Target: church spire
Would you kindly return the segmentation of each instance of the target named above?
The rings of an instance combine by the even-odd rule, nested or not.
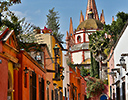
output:
[[[105,24],[105,20],[104,15],[103,9],[100,17],[100,21],[104,24]]]
[[[88,2],[86,12],[86,17],[85,18],[86,20],[89,19],[88,13],[91,11],[92,11],[94,15],[93,18],[97,20],[99,20],[99,18],[96,6],[95,1],[96,0],[88,0]]]
[[[73,29],[72,18],[70,16],[70,24],[69,31],[69,35],[73,35]]]
[[[80,23],[84,21],[84,17],[82,13],[82,10],[81,12],[80,19]]]

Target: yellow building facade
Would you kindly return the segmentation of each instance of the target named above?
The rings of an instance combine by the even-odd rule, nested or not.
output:
[[[59,48],[59,58],[57,58],[57,62],[60,66],[62,69],[63,62],[62,57],[62,53],[63,47],[54,35],[51,34],[53,33],[42,33],[44,34],[39,33],[41,34],[36,34],[36,36],[35,36],[37,40],[37,43],[42,44],[47,44],[48,47],[52,57],[51,60],[52,58],[54,62],[53,65],[53,70],[55,70],[55,58],[54,49],[53,48],[55,47],[56,43]],[[55,73],[53,73],[53,82],[54,84],[52,85],[56,84],[56,88],[59,88],[57,89],[61,88],[61,91],[63,95],[63,80],[61,79],[62,73],[60,75],[60,80],[54,80],[55,76]]]

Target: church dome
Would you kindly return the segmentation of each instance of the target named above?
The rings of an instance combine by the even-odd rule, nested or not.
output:
[[[83,28],[88,29],[102,29],[103,28],[103,24],[98,20],[94,19],[89,19],[87,20],[86,20],[79,24],[79,27],[78,25],[77,30],[81,29],[85,29]]]

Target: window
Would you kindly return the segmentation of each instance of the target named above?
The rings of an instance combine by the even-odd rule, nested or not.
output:
[[[64,93],[60,92],[60,100],[62,100],[63,96],[63,94]]]
[[[54,93],[52,89],[51,94],[51,100],[53,100],[54,96],[53,97]]]
[[[80,43],[81,41],[81,36],[78,36],[77,38],[77,42]]]
[[[58,100],[58,90],[57,89],[53,90],[55,91],[55,100]]]
[[[44,100],[44,79],[42,77],[41,80],[39,83],[39,95],[40,99],[38,100]]]
[[[80,92],[78,95],[78,100],[80,100]]]
[[[123,95],[122,96],[123,100],[127,100],[124,98],[126,97],[125,94],[125,82],[123,82],[122,85],[122,93]]]
[[[32,76],[30,76],[30,100],[36,100],[36,73],[34,72],[32,72]]]

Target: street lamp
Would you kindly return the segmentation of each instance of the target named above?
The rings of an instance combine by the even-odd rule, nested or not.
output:
[[[53,49],[54,49],[55,57],[58,55],[59,57],[59,48],[56,43],[55,46]]]
[[[119,65],[123,67],[125,70],[126,72],[126,66],[124,57],[122,56],[120,60],[120,64],[117,64],[117,67]]]
[[[24,71],[26,75],[29,71],[29,70],[26,66],[24,70]]]
[[[121,57],[120,62],[121,65],[125,64],[125,60],[124,57]]]
[[[49,81],[47,81],[47,85],[50,85],[51,82]]]
[[[65,76],[63,75],[62,75],[61,78],[63,81]]]
[[[59,56],[59,48],[56,43],[55,46],[53,49],[54,49],[55,59],[55,72],[58,73],[58,68],[57,59],[58,57],[56,56]]]

